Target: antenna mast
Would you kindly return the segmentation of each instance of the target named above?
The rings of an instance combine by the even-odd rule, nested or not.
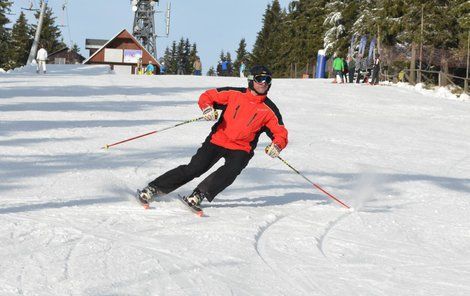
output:
[[[155,25],[154,19],[155,9],[155,4],[159,2],[159,0],[132,0],[132,9],[134,12],[133,34],[136,39],[145,47],[148,52],[156,58],[157,54],[156,42]]]

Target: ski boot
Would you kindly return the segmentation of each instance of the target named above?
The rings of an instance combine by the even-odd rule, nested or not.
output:
[[[186,196],[181,197],[181,201],[192,211],[197,215],[201,217],[203,216],[203,212],[200,206],[201,203],[206,197],[207,196],[198,189],[195,189],[192,194],[186,197]]]
[[[144,208],[148,209],[150,207],[149,204],[154,201],[155,201],[156,198],[165,194],[162,191],[157,188],[153,187],[149,185],[150,186],[147,186],[141,190],[137,190],[137,196],[138,200]]]

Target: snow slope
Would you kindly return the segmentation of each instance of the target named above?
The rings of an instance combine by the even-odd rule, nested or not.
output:
[[[0,76],[0,295],[406,295],[470,295],[470,149],[470,105],[468,101],[448,100],[393,86],[335,85],[326,80],[275,79],[270,94],[280,109],[289,132],[290,144],[280,155],[310,179],[355,208],[350,212],[334,203],[279,161],[266,156],[262,150],[270,141],[265,135],[261,138],[255,157],[235,183],[210,203],[204,204],[207,217],[199,218],[186,210],[175,200],[176,193],[187,194],[203,179],[194,180],[154,205],[154,209],[144,210],[130,200],[132,193],[162,173],[189,160],[209,132],[212,123],[196,122],[104,150],[101,146],[200,116],[196,103],[199,94],[207,88],[223,86],[244,86],[247,81],[237,78],[170,76],[121,76],[108,74],[105,67],[50,67],[48,75],[37,75],[28,68]]]

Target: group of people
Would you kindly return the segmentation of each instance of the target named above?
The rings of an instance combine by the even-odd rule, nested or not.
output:
[[[150,60],[146,67],[144,67],[143,63],[142,58],[139,58],[136,65],[135,74],[138,75],[153,75],[155,71],[155,67]]]
[[[380,54],[376,54],[372,64],[368,65],[367,59],[363,57],[362,53],[357,53],[352,56],[348,55],[346,60],[339,56],[340,55],[335,54],[333,61],[333,72],[334,78],[333,83],[355,83],[353,82],[360,83],[362,78],[362,83],[368,83],[372,85],[377,85],[379,82],[381,60],[380,58]]]

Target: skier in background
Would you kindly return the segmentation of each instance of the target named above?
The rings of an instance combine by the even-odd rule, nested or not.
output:
[[[44,75],[45,73],[46,75],[46,62],[48,58],[48,54],[46,50],[43,46],[41,46],[37,53],[36,59],[37,63],[37,69],[36,73],[39,74],[40,72],[41,69]]]
[[[221,109],[223,112],[209,135],[188,164],[179,166],[163,174],[150,183],[140,192],[139,199],[142,204],[147,204],[164,195],[171,192],[205,173],[223,157],[226,162],[202,181],[189,196],[182,199],[190,205],[198,207],[205,198],[210,202],[222,191],[234,182],[236,178],[248,164],[253,155],[261,133],[266,132],[273,142],[265,148],[265,152],[273,158],[277,158],[282,149],[286,148],[288,132],[285,127],[280,113],[277,107],[267,96],[272,80],[272,73],[265,66],[256,66],[251,69],[248,78],[248,88],[227,87],[208,90],[201,94],[198,104],[206,120],[217,120],[218,116],[216,109]]]

